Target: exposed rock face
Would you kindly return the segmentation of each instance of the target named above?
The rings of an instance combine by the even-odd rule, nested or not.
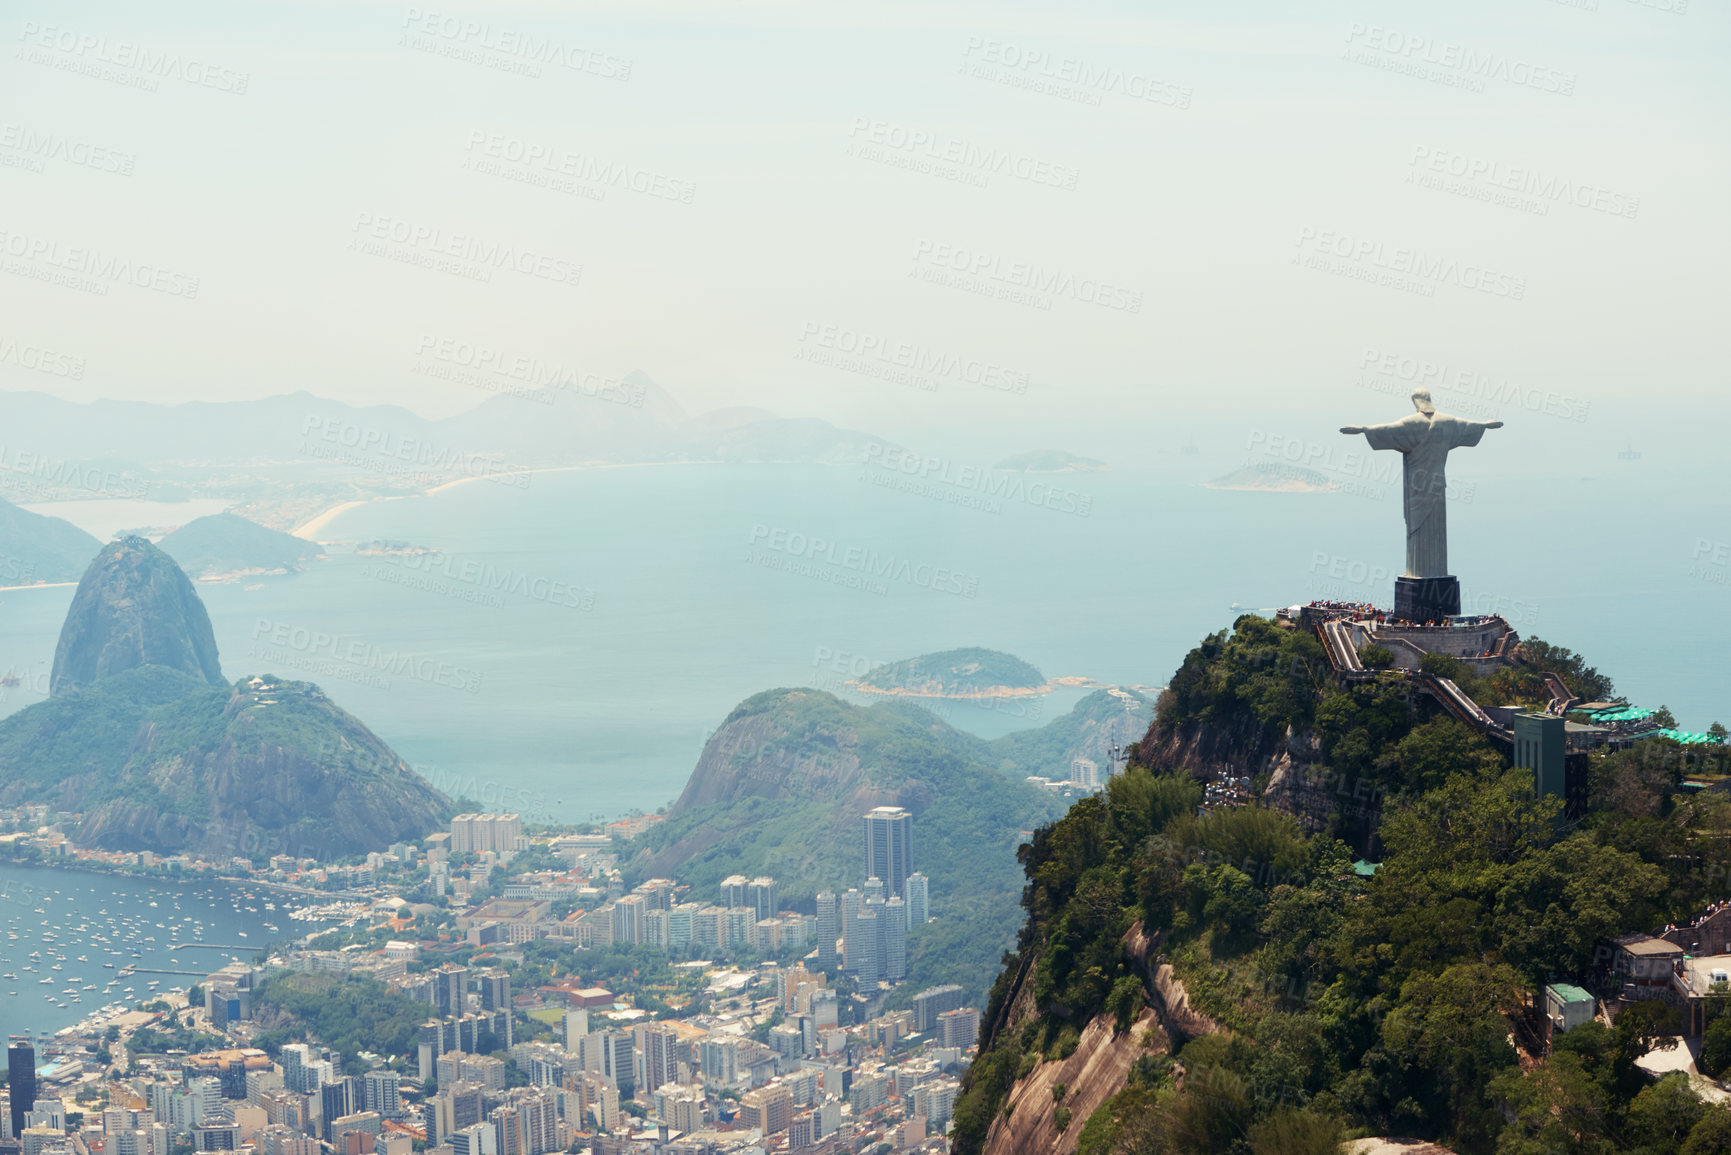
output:
[[[58,641],[50,681],[50,697],[60,696],[102,678],[143,666],[160,666],[185,672],[213,685],[225,685],[210,620],[191,583],[173,559],[142,538],[131,537],[105,545],[85,571],[76,590]]]
[[[190,851],[210,857],[291,854],[325,859],[419,838],[445,818],[450,803],[421,779],[376,735],[333,703],[313,684],[252,677],[239,682],[227,699],[200,693],[155,711],[139,726],[123,769],[112,781],[93,785],[86,799],[86,814],[73,839],[80,844],[118,850]]]
[[[1161,735],[1159,725],[1152,726],[1138,745],[1138,761],[1154,767],[1184,769],[1198,779],[1209,780],[1221,775],[1254,778],[1264,773],[1270,776],[1262,801],[1294,816],[1308,832],[1323,830],[1336,812],[1336,783],[1320,770],[1321,756],[1319,737],[1312,731],[1269,733],[1256,726],[1225,728],[1193,720]]]
[[[1222,1030],[1216,1022],[1190,1007],[1184,984],[1152,954],[1158,944],[1137,922],[1124,936],[1124,950],[1142,975],[1147,1005],[1127,1031],[1118,1034],[1113,1014],[1100,1014],[1088,1023],[1074,1052],[1064,1060],[1042,1062],[1016,1082],[988,1131],[982,1155],[1071,1155],[1088,1117],[1127,1085],[1131,1067],[1142,1054],[1174,1051],[1190,1038]],[[1023,1024],[1039,1016],[1033,992],[1037,956],[1028,953],[998,1022],[987,1024],[981,1053],[998,1037],[1021,1030]],[[1053,1116],[1058,1105],[1070,1110],[1070,1125],[1060,1131]],[[1052,1092],[1057,1084],[1065,1085],[1065,1097],[1055,1103]]]
[[[1042,1062],[1015,1085],[986,1137],[986,1155],[1068,1155],[1073,1152],[1088,1117],[1126,1085],[1131,1066],[1143,1052],[1166,1049],[1154,1011],[1145,1008],[1127,1033],[1116,1034],[1112,1016],[1101,1016],[1088,1023],[1074,1052],[1065,1060]],[[1072,1112],[1068,1125],[1060,1131],[1055,1122],[1055,1110],[1060,1106]],[[1062,1083],[1066,1091],[1061,1103],[1053,1100],[1053,1088]]]

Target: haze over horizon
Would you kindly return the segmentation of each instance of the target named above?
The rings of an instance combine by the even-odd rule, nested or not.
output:
[[[145,14],[118,3],[71,3],[16,13],[5,93],[5,339],[81,360],[79,380],[0,361],[0,389],[167,402],[309,392],[440,417],[470,408],[486,394],[416,370],[441,342],[616,378],[641,368],[693,411],[749,404],[906,439],[943,437],[1122,454],[1171,422],[1233,428],[1250,411],[1387,421],[1406,409],[1404,396],[1371,397],[1353,381],[1387,353],[1593,406],[1584,420],[1531,422],[1560,450],[1619,445],[1649,403],[1700,404],[1719,385],[1712,289],[1728,248],[1719,191],[1726,186],[1724,11],[1604,1],[1592,9],[1535,1],[1510,7],[1331,4],[1298,19],[1270,7],[1211,19],[1102,3],[1060,18],[1031,6],[905,5],[816,10],[791,4],[490,6],[183,4]],[[956,368],[911,386],[822,363],[856,341]],[[152,267],[155,289],[109,278],[104,295],[39,280],[70,271],[94,281],[117,261]],[[957,160],[945,176],[906,168]],[[1024,290],[1034,304],[983,295]],[[1365,283],[1396,269],[1401,286]]]

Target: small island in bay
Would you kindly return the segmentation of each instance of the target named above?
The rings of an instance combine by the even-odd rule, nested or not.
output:
[[[859,693],[932,698],[986,698],[1027,696],[1048,693],[1052,686],[1036,667],[1008,653],[982,648],[964,648],[916,657],[876,668],[847,685]]]
[[[1227,490],[1277,492],[1328,492],[1338,490],[1339,486],[1320,471],[1284,462],[1264,462],[1245,466],[1229,474],[1206,483],[1205,488]]]
[[[1062,450],[1049,449],[1030,451],[1013,455],[997,463],[993,468],[1000,471],[1041,473],[1099,471],[1106,469],[1106,462],[1069,453]]]

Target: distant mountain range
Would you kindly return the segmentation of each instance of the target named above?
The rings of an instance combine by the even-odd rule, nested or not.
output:
[[[444,419],[428,419],[395,405],[356,406],[304,391],[253,400],[164,404],[109,400],[75,403],[37,392],[0,391],[0,427],[32,449],[29,462],[0,454],[0,494],[7,494],[7,474],[65,474],[64,463],[114,457],[118,464],[200,466],[301,462],[343,468],[375,461],[456,474],[480,460],[497,469],[599,462],[697,460],[863,462],[868,444],[885,445],[883,439],[814,419],[783,418],[758,408],[730,408],[693,416],[649,377],[636,371],[620,381],[494,393],[469,410]]]

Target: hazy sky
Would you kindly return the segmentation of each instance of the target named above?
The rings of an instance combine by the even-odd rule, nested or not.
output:
[[[1315,406],[1337,422],[1394,419],[1407,403],[1354,384],[1367,365],[1391,382],[1421,362],[1595,407],[1586,425],[1598,439],[1621,437],[1614,412],[1716,394],[1723,386],[1730,27],[1723,5],[1700,0],[1456,3],[1217,4],[667,3],[70,3],[9,5],[0,95],[0,388],[167,401],[253,397],[299,389],[441,415],[474,406],[485,393],[423,372],[495,349],[502,363],[566,364],[609,378],[644,370],[692,411],[743,403],[889,432],[993,430],[1035,446],[1061,437],[1083,451],[1185,420],[1230,422],[1251,411]],[[5,341],[82,361],[81,381],[5,356]],[[892,379],[896,358],[934,365],[911,384]],[[867,343],[865,366],[830,362]]]

